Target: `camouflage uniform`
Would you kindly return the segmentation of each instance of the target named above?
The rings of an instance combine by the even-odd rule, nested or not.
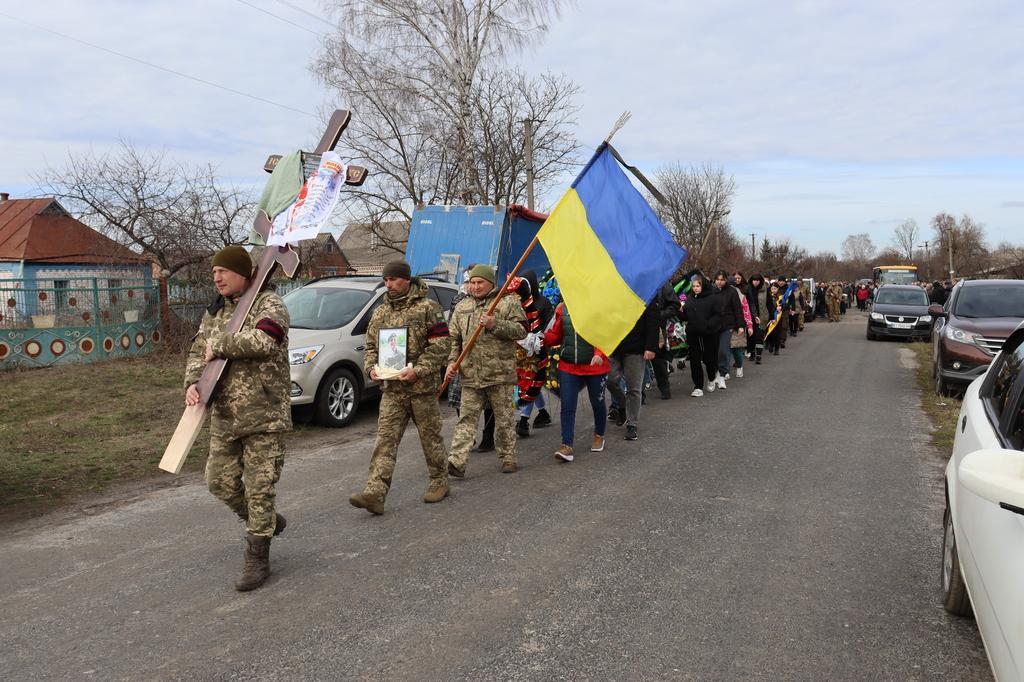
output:
[[[263,291],[256,296],[253,306],[239,332],[229,335],[224,330],[237,305],[238,299],[225,298],[219,310],[214,305],[206,312],[188,354],[184,384],[186,388],[198,381],[206,365],[205,354],[207,342],[212,340],[214,354],[229,361],[210,405],[210,451],[204,475],[210,491],[247,522],[247,531],[254,536],[271,537],[275,529],[275,485],[280,476],[284,454],[283,434],[292,428],[289,393],[290,379],[288,344],[289,315],[280,297],[271,291]]]
[[[495,440],[497,453],[505,465],[517,465],[515,424],[518,414],[514,402],[514,392],[517,379],[516,366],[516,341],[525,338],[527,331],[527,319],[518,296],[510,295],[501,299],[494,313],[496,320],[494,329],[482,331],[473,347],[460,366],[462,393],[460,414],[453,438],[449,462],[460,471],[465,471],[482,407],[489,402],[495,414]],[[449,357],[449,364],[456,360],[498,292],[494,290],[482,299],[467,297],[454,308],[451,320],[452,347]]]
[[[407,294],[393,299],[386,294],[381,305],[376,308],[368,325],[365,343],[364,371],[368,374],[378,361],[378,331],[383,328],[404,327],[408,329],[407,362],[412,364],[418,379],[412,383],[396,380],[382,381],[382,397],[379,409],[378,432],[370,463],[368,478],[364,492],[384,499],[389,491],[396,462],[397,450],[410,417],[416,425],[426,462],[431,483],[447,486],[446,452],[441,432],[442,423],[437,395],[440,385],[440,378],[449,350],[450,340],[442,309],[428,294],[428,289],[419,278],[413,278]]]
[[[837,283],[833,282],[827,289],[826,294],[829,322],[838,322],[840,318],[840,303],[842,296],[842,287]]]
[[[805,315],[810,299],[809,290],[804,282],[801,281],[798,288],[798,331],[800,332],[804,331],[805,323]]]

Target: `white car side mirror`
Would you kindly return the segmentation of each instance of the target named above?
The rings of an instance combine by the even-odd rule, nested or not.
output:
[[[1003,503],[1024,510],[1024,452],[1001,449],[987,449],[973,452],[964,457],[959,466],[958,475],[961,483],[971,492],[997,505]]]

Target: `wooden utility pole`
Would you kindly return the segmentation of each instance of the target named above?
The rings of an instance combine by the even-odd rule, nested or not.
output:
[[[534,121],[531,119],[524,119],[525,149],[526,172],[527,192],[527,206],[530,210],[534,210],[535,195],[534,194],[534,162],[533,139],[533,125]]]
[[[756,263],[757,259],[756,255],[755,238],[755,233],[750,233],[751,241],[751,260],[752,266]]]

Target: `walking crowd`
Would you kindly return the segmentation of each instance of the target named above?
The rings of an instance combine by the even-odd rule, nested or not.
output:
[[[392,261],[382,269],[386,294],[372,315],[366,332],[364,370],[369,379],[380,382],[382,391],[377,432],[364,489],[349,496],[352,506],[382,515],[394,473],[398,448],[410,419],[418,431],[429,480],[423,501],[437,503],[449,495],[449,479],[466,477],[471,452],[497,451],[503,474],[518,471],[518,440],[530,437],[530,417],[535,408],[534,429],[553,424],[544,398],[559,397],[561,439],[554,457],[563,462],[574,462],[576,414],[579,394],[586,390],[595,423],[588,451],[599,452],[606,448],[609,422],[623,428],[624,441],[638,441],[641,410],[656,384],[661,400],[672,399],[668,375],[689,365],[694,400],[737,385],[750,362],[760,366],[767,356],[778,356],[815,313],[818,294],[802,279],[775,279],[720,270],[711,278],[696,270],[665,284],[611,353],[594,347],[574,329],[573,314],[551,279],[542,289],[532,271],[512,279],[503,297],[493,267],[475,264],[465,272],[462,289],[448,317],[405,261]],[[283,469],[283,433],[292,427],[288,400],[288,312],[277,293],[264,288],[238,332],[228,332],[228,322],[252,276],[252,262],[243,248],[230,246],[213,257],[213,276],[220,296],[207,311],[189,353],[185,382],[187,406],[200,403],[197,383],[207,362],[230,359],[220,388],[212,400],[211,447],[205,475],[209,489],[247,525],[244,572],[234,586],[239,590],[256,589],[268,578],[270,540],[285,530],[287,520],[275,510],[275,486]],[[450,448],[444,444],[439,399],[443,379],[449,383],[449,401],[459,414]],[[844,297],[839,283],[823,288],[830,320]],[[404,340],[404,365],[395,358]],[[476,438],[483,418],[483,436]]]

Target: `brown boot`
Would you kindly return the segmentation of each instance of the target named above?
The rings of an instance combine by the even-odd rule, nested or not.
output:
[[[270,574],[269,559],[269,551],[271,538],[247,534],[246,538],[247,542],[245,553],[245,563],[241,577],[235,582],[235,589],[239,591],[248,591],[260,587]]]
[[[515,473],[518,469],[516,462],[503,462],[501,469],[501,473]]]
[[[384,513],[384,496],[364,492],[354,494],[350,496],[349,501],[355,507],[364,509],[373,514],[380,515]]]
[[[446,480],[435,479],[431,481],[424,495],[423,501],[426,503],[436,503],[441,501],[449,494],[449,487]]]

